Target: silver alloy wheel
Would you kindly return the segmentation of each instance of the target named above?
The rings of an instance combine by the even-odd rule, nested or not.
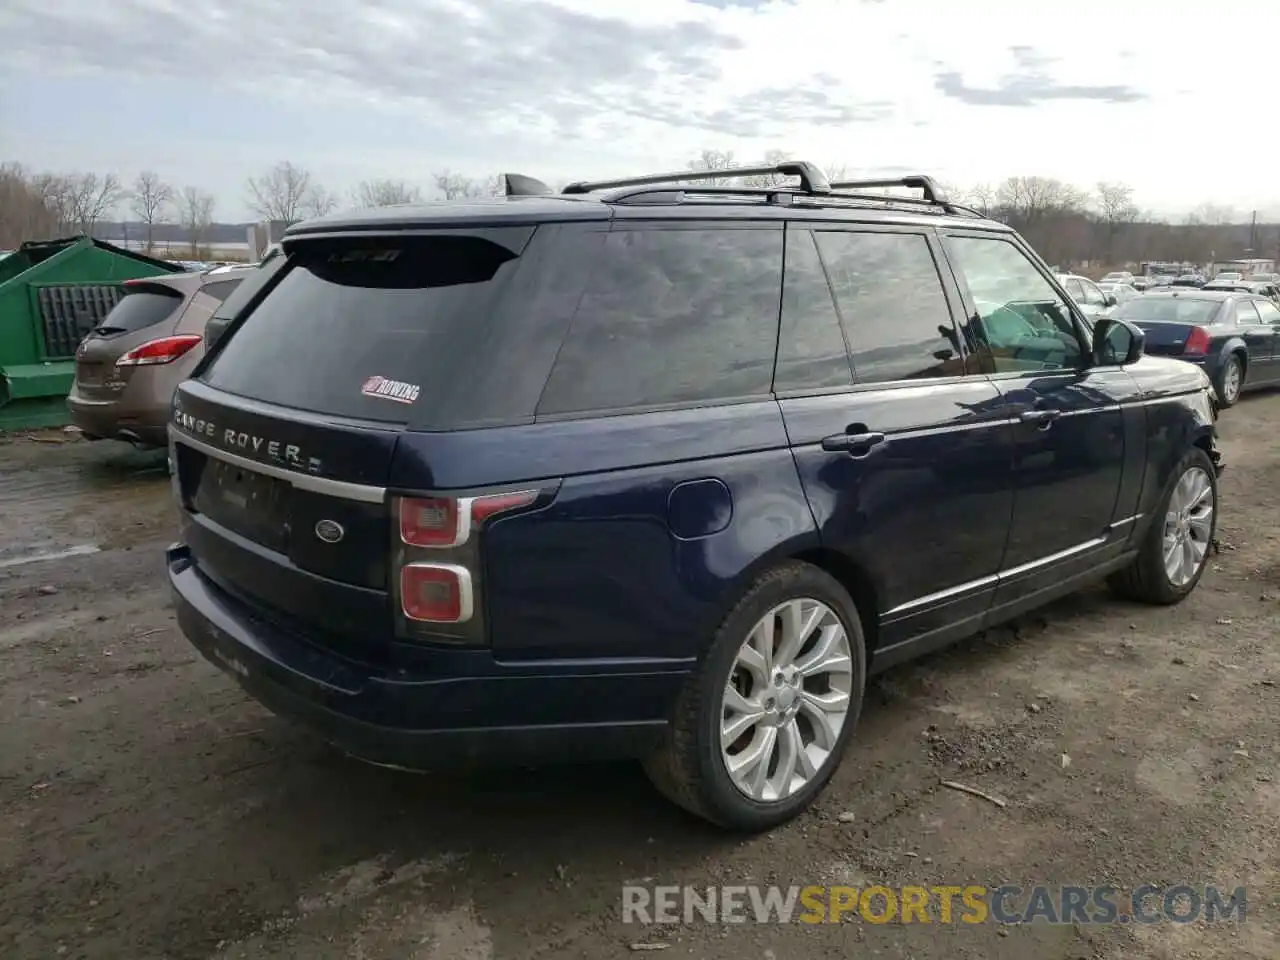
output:
[[[721,756],[731,780],[742,793],[757,801],[774,802],[786,799],[818,775],[830,758],[847,719],[851,701],[853,665],[848,634],[837,615],[825,603],[809,598],[798,598],[777,605],[757,622],[736,655],[721,701]]]
[[[1227,403],[1234,403],[1238,397],[1241,385],[1241,367],[1237,358],[1231,357],[1228,361],[1223,380],[1223,400]]]
[[[1194,578],[1205,560],[1210,542],[1215,505],[1213,487],[1207,472],[1200,466],[1191,466],[1179,479],[1171,497],[1165,520],[1163,544],[1165,572],[1174,587],[1183,587]]]

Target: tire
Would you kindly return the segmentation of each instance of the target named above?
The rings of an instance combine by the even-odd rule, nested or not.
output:
[[[1238,402],[1245,375],[1244,367],[1238,354],[1232,353],[1225,358],[1215,380],[1215,391],[1218,397],[1220,408],[1225,409],[1233,406]]]
[[[662,794],[688,811],[726,829],[755,833],[792,820],[812,802],[837,768],[862,708],[866,671],[865,640],[858,611],[846,590],[829,574],[809,564],[790,560],[758,577],[720,624],[698,670],[682,689],[663,743],[644,763],[647,775]],[[785,673],[814,666],[820,641],[831,640],[830,650],[840,652],[829,671],[814,670],[807,679],[796,673],[768,685],[763,674],[743,668],[739,657],[748,643],[763,645],[756,629],[771,613],[791,619],[771,618],[777,632],[777,653],[782,653],[787,635],[801,636],[796,655],[776,668]],[[771,704],[769,711],[723,750],[720,741],[732,682],[743,703]],[[810,716],[835,717],[797,694],[797,682],[805,689],[838,703],[847,687],[847,708],[836,736],[823,736]],[[730,774],[731,758],[768,780],[753,797]],[[813,632],[778,630],[777,624],[807,622],[817,615],[824,619]],[[778,772],[787,757],[805,758],[789,782]],[[771,744],[759,766],[744,762],[760,744]],[[840,644],[834,625],[843,630],[844,646]],[[748,715],[731,713],[731,717],[745,723]],[[795,737],[802,741],[797,752]]]
[[[1206,451],[1194,446],[1180,462],[1152,520],[1134,562],[1127,568],[1107,578],[1113,593],[1122,598],[1157,605],[1177,604],[1195,589],[1207,565],[1216,530],[1218,499],[1217,477],[1213,464]],[[1182,499],[1188,476],[1201,474],[1207,479],[1211,510],[1206,523],[1182,525],[1189,537],[1197,543],[1204,543],[1193,573],[1186,581],[1171,577],[1165,561],[1166,534],[1175,495]]]

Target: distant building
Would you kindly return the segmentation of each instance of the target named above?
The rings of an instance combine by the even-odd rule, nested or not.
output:
[[[1245,259],[1222,260],[1216,261],[1210,266],[1210,276],[1216,276],[1225,272],[1235,272],[1240,274],[1246,279],[1256,273],[1276,273],[1276,259],[1250,258]]]

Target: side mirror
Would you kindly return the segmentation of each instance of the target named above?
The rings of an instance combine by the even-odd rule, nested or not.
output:
[[[1113,307],[1117,305],[1118,300],[1116,296],[1112,294],[1104,294],[1104,302],[1107,307]]]
[[[1126,321],[1115,318],[1101,318],[1096,322],[1093,332],[1093,360],[1095,365],[1104,366],[1128,365],[1136,362],[1143,356],[1145,339],[1145,335],[1141,329]]]

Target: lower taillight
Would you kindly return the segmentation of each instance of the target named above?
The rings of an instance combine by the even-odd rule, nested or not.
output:
[[[410,562],[401,567],[400,583],[403,613],[410,620],[421,623],[450,624],[467,623],[474,613],[474,596],[471,573],[466,567],[460,565]]]
[[[116,362],[116,367],[166,364],[176,360],[187,353],[201,342],[202,337],[198,335],[178,335],[148,341],[122,355]]]
[[[481,541],[485,526],[497,518],[537,504],[542,491],[534,489],[464,497],[430,496],[397,497],[393,502],[395,535],[392,548],[401,635],[408,639],[482,645],[487,638],[484,626]]]
[[[1192,328],[1184,346],[1184,354],[1201,355],[1207,353],[1210,345],[1211,338],[1209,333],[1205,328],[1196,326]]]

